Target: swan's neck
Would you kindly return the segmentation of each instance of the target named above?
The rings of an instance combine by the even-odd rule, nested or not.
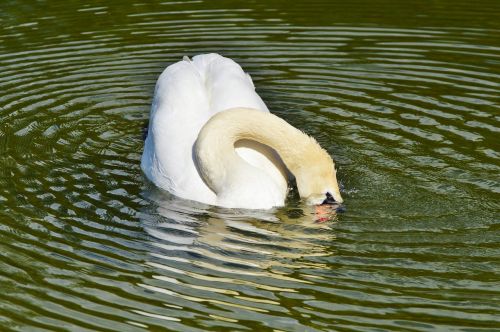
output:
[[[342,201],[338,189],[333,161],[326,151],[322,149],[315,140],[276,116],[259,110],[244,108],[237,108],[220,112],[213,116],[205,125],[199,133],[195,146],[195,156],[201,175],[207,184],[215,193],[219,194],[231,179],[232,174],[245,162],[236,154],[234,144],[240,140],[252,140],[266,145],[274,149],[279,155],[290,172],[295,176],[300,196],[307,197],[313,194],[322,194],[327,188],[338,201]]]

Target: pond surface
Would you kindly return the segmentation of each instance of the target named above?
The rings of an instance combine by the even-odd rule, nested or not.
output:
[[[491,331],[499,327],[500,307],[500,105],[500,1],[486,1],[276,1],[95,1],[1,0],[0,13],[0,331],[160,331],[431,331]],[[258,91],[272,112],[315,137],[336,159],[346,210],[324,223],[316,223],[311,210],[291,194],[286,207],[266,212],[224,210],[176,198],[155,188],[143,177],[139,165],[154,83],[164,67],[187,56],[214,51],[237,60],[252,76]]]

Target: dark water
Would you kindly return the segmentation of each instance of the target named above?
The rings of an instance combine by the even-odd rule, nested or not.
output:
[[[195,1],[163,2],[2,0],[0,10],[0,331],[140,331],[144,330],[201,331],[490,331],[500,328],[500,138],[500,1],[489,1]],[[186,55],[215,52],[234,58],[253,76],[257,89],[272,111],[318,139],[336,159],[347,211],[325,223],[315,223],[310,210],[291,195],[288,206],[268,213],[224,210],[180,200],[154,188],[142,176],[139,165],[143,142],[141,131],[147,121],[155,80],[164,67]]]

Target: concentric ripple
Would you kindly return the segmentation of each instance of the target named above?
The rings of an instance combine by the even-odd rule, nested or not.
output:
[[[0,331],[131,331],[154,330],[189,331],[388,331],[476,331],[498,329],[500,294],[499,230],[500,148],[498,141],[500,114],[500,32],[497,1],[429,3],[381,1],[376,6],[367,1],[237,2],[178,1],[124,3],[116,1],[79,2],[7,1],[0,3],[0,289]],[[316,138],[335,158],[347,211],[321,223],[293,191],[286,207],[270,211],[225,210],[179,199],[155,188],[141,174],[139,165],[154,83],[162,69],[185,56],[215,51],[238,61],[252,76],[258,91],[273,112]]]

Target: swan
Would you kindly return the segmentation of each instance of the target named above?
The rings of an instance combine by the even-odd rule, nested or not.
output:
[[[207,204],[230,208],[265,209],[284,205],[288,190],[288,181],[291,176],[295,177],[299,194],[308,204],[343,203],[337,182],[334,162],[330,156],[315,140],[271,113],[256,92],[251,78],[235,61],[217,54],[203,54],[182,60],[167,67],[157,80],[151,108],[148,131],[141,160],[141,167],[147,178],[157,186],[179,197]]]

